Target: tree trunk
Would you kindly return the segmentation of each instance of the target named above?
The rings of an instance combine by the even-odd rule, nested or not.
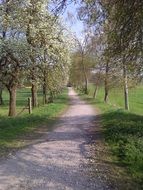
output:
[[[31,93],[32,91],[32,106],[33,108],[38,106],[38,102],[37,91],[37,86],[34,84],[32,84]]]
[[[108,102],[109,94],[109,63],[108,60],[106,64],[105,75],[104,88],[105,92],[104,97],[104,102],[107,103]]]
[[[43,87],[43,104],[47,104],[48,103],[47,90],[46,84],[44,84]]]
[[[127,69],[125,63],[123,63],[123,72],[124,86],[124,95],[125,109],[128,110],[129,110],[129,104],[128,91],[128,82],[127,73]]]
[[[2,94],[2,88],[0,88],[0,105],[3,105],[4,104]]]
[[[98,90],[98,86],[97,83],[93,94],[93,98],[96,99]]]
[[[85,77],[85,94],[88,94],[88,80],[86,74]]]
[[[9,116],[14,117],[12,116],[16,116],[16,91],[17,87],[15,86],[12,87],[8,89],[10,97],[9,102]]]
[[[47,77],[47,74],[45,70],[44,69],[44,74],[43,87],[43,104],[47,104],[48,103],[47,90],[47,79],[46,81]],[[46,63],[46,59],[45,57],[45,61]]]
[[[81,62],[83,69],[84,78],[85,82],[84,91],[85,94],[88,94],[88,79],[85,67],[83,57],[85,55],[82,55],[82,58]]]
[[[53,103],[54,97],[53,96],[53,92],[50,92],[49,100],[48,101],[49,103]]]
[[[93,95],[94,100],[97,96],[97,94],[99,86],[100,79],[101,75],[100,77],[100,71],[99,73],[99,77],[97,79],[96,86],[95,84],[95,89]]]

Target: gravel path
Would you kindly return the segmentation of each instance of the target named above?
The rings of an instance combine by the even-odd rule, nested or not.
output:
[[[88,105],[83,101],[81,101],[74,91],[69,87],[69,95],[71,100],[71,104],[69,108],[66,113],[62,115],[58,123],[56,125],[58,126],[51,132],[47,132],[47,134],[43,137],[43,141],[39,143],[33,145],[28,148],[19,151],[16,155],[12,156],[7,160],[0,162],[0,190],[104,190],[109,189],[107,186],[97,174],[94,178],[90,176],[90,173],[98,173],[95,168],[93,170],[88,163],[89,159],[88,158],[89,140],[91,136],[89,130],[93,125],[93,121],[95,116],[95,112],[90,105]]]

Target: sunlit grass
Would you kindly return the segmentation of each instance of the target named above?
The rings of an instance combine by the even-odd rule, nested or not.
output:
[[[124,166],[133,178],[139,185],[139,189],[143,189],[143,115],[143,86],[138,86],[135,88],[129,89],[130,111],[125,111],[124,108],[123,90],[118,88],[110,90],[109,104],[104,103],[103,99],[104,97],[104,90],[102,87],[100,88],[96,99],[91,98],[93,97],[94,86],[90,85],[89,91],[89,95],[82,95],[87,101],[96,107],[100,109],[101,120],[104,131],[104,134],[106,141],[111,149],[113,155],[112,159],[115,159],[118,164],[124,165]]]
[[[141,85],[138,86],[134,88],[130,88],[129,91],[129,102],[130,112],[138,114],[143,114],[143,86]],[[124,109],[124,100],[123,89],[121,88],[114,88],[109,91],[109,105],[110,103],[111,107],[122,108]],[[102,87],[100,87],[97,96],[97,100],[95,101],[103,103],[104,93],[104,88]],[[89,96],[93,96],[94,89],[94,85],[90,85],[89,88]]]
[[[26,111],[20,115],[13,118],[11,118],[7,116],[8,108],[7,102],[8,100],[8,96],[6,91],[4,94],[4,101],[5,105],[1,107],[0,108],[0,156],[4,155],[2,154],[7,154],[8,150],[11,149],[19,148],[25,145],[24,140],[27,136],[28,135],[33,135],[32,139],[36,134],[35,131],[38,130],[43,127],[43,125],[48,129],[46,130],[51,130],[51,126],[61,112],[67,107],[68,103],[68,101],[67,90],[64,90],[62,94],[58,95],[55,99],[54,103],[46,104],[47,105],[42,105],[42,94],[39,93],[39,99],[41,99],[41,105],[37,108],[33,109],[33,113],[29,116],[28,111]],[[19,90],[17,96],[18,106],[19,112],[27,102],[27,99],[30,95],[30,90],[28,89],[22,89],[24,90]]]
[[[17,102],[16,100],[17,108],[17,114],[19,114],[22,110],[23,108],[27,107],[28,103],[28,98],[31,97],[31,89],[27,88],[20,88],[22,89],[18,89],[17,92]],[[4,105],[2,106],[0,106],[0,115],[5,116],[3,115],[8,115],[8,110],[9,98],[9,94],[6,89],[5,91],[4,89],[3,94]],[[43,104],[43,100],[42,93],[39,89],[38,94],[38,101],[39,105],[42,105]],[[25,109],[23,113],[22,111],[22,115],[28,113],[28,110]]]

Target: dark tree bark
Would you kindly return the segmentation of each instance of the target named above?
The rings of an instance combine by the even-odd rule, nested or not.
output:
[[[34,84],[32,84],[31,92],[32,94],[32,106],[33,108],[38,106],[38,102],[37,91],[37,86]]]
[[[47,90],[46,84],[43,84],[43,104],[47,104],[48,103]]]
[[[85,80],[84,83],[85,81],[84,92],[86,94],[88,94],[88,79],[85,66],[83,57],[85,56],[82,54],[82,58],[81,63],[83,68],[84,80]]]
[[[32,77],[31,78],[33,82],[32,85],[31,89],[32,103],[32,108],[34,108],[38,106],[38,101],[37,88],[37,84],[35,72],[35,68],[33,65],[33,68],[31,70],[31,75]],[[33,64],[34,66],[34,60],[32,56],[30,56]]]
[[[47,104],[48,103],[47,90],[47,82],[46,78],[47,76],[46,71],[44,71],[44,75],[43,86],[43,104]]]
[[[105,74],[104,87],[105,94],[104,95],[104,102],[107,103],[108,102],[109,94],[109,62],[107,61],[106,65]]]
[[[3,89],[1,87],[0,90],[0,105],[3,105],[4,104],[2,94]]]
[[[17,88],[15,85],[10,88],[8,88],[10,98],[9,101],[9,116],[14,117],[12,116],[16,116],[16,92]]]
[[[85,80],[85,94],[88,94],[88,80],[86,75]]]

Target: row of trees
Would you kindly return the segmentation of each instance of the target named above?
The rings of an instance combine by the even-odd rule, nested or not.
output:
[[[23,84],[26,80],[31,84],[32,106],[34,107],[38,106],[37,91],[40,85],[43,89],[44,104],[48,102],[47,93],[50,94],[50,101],[52,101],[54,93],[60,91],[67,81],[68,77],[68,69],[70,61],[70,56],[69,52],[70,48],[70,39],[68,31],[65,29],[60,20],[57,16],[48,11],[48,4],[46,0],[28,0],[24,1],[20,0],[2,0],[0,3],[0,104],[3,104],[2,97],[2,92],[3,88],[7,88],[10,97],[9,104],[9,116],[16,116],[16,94],[17,88]]]
[[[87,69],[87,74],[90,68],[96,75],[95,80],[95,88],[94,97],[96,97],[97,91],[99,84],[104,84],[105,93],[104,97],[104,101],[108,102],[109,97],[110,89],[116,85],[124,88],[124,95],[125,109],[129,110],[128,88],[139,83],[142,78],[142,72],[143,68],[142,64],[143,58],[143,53],[142,49],[143,45],[143,1],[139,0],[127,0],[119,1],[113,0],[107,1],[109,0],[88,1],[84,0],[79,10],[79,17],[85,24],[90,30],[90,34],[85,48],[86,52],[84,55],[84,63]],[[80,85],[83,86],[87,83],[84,79],[84,77]],[[88,63],[90,59],[94,60],[92,65]],[[80,52],[80,48],[77,48],[77,52]],[[80,61],[79,65],[82,65],[82,61]],[[80,73],[81,77],[83,74],[81,71]],[[77,53],[73,56],[77,57]],[[71,70],[76,74],[76,71]],[[83,56],[81,53],[79,57]],[[87,90],[84,92],[87,93]]]
[[[69,35],[59,19],[58,15],[69,2],[68,0],[58,1],[54,1],[54,15],[49,9],[49,2],[46,0],[27,0],[23,2],[22,0],[1,0],[0,3],[0,85],[0,104],[2,104],[2,89],[6,87],[10,95],[9,117],[16,115],[16,89],[27,80],[31,83],[32,104],[34,108],[38,105],[37,92],[39,86],[43,87],[44,102],[47,103],[47,92],[51,95],[50,100],[52,101],[53,94],[61,89],[68,78],[68,71],[70,59],[69,51],[70,47]],[[140,0],[127,0],[123,1],[109,0],[94,0],[87,1],[85,0],[80,2],[79,13],[79,18],[84,22],[88,29],[83,40],[76,40],[77,47],[72,56],[73,64],[70,76],[73,83],[77,86],[82,86],[82,89],[87,95],[88,91],[88,79],[91,74],[95,73],[95,88],[94,97],[96,97],[99,84],[104,84],[105,94],[104,101],[108,102],[110,88],[118,84],[124,88],[125,108],[129,110],[128,91],[129,84],[135,84],[142,79],[142,65],[143,27],[142,18],[143,2]]]

